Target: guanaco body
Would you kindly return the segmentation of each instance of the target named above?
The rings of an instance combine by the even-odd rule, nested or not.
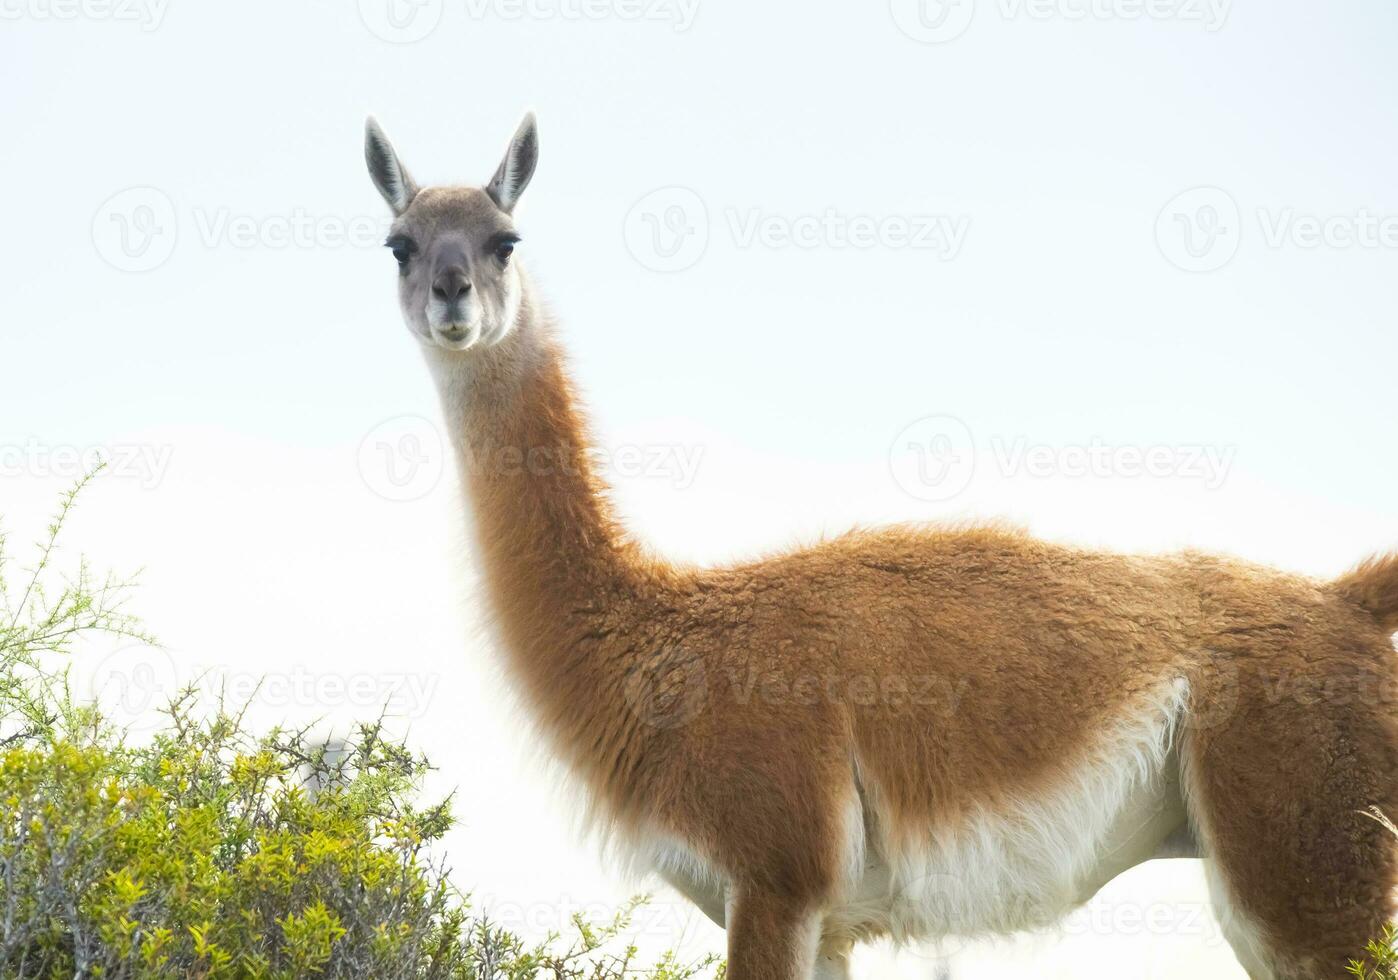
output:
[[[1398,857],[1384,829],[1362,811],[1398,807],[1398,718],[1394,698],[1398,557],[1372,560],[1336,582],[1320,582],[1202,553],[1139,558],[1061,547],[1001,528],[902,526],[847,534],[806,549],[728,568],[693,568],[656,559],[624,534],[590,465],[588,437],[554,332],[515,254],[514,210],[538,160],[537,129],[527,116],[487,185],[419,188],[372,119],[365,140],[370,175],[392,209],[401,311],[435,378],[469,498],[488,602],[510,670],[543,737],[586,788],[599,819],[622,849],[665,877],[728,930],[730,980],[845,978],[850,947],[861,939],[996,935],[1054,922],[1123,870],[1158,855],[1203,855],[1227,937],[1253,978],[1337,977],[1392,914]]]

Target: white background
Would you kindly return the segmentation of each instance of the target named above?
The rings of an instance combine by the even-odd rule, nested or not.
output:
[[[524,260],[559,317],[603,445],[615,450],[617,498],[636,533],[676,556],[722,561],[863,523],[983,516],[1016,520],[1049,537],[1130,550],[1193,547],[1225,551],[1323,577],[1398,541],[1392,364],[1398,359],[1398,143],[1392,60],[1398,13],[1390,4],[1109,0],[854,3],[631,0],[454,0],[209,4],[177,0],[0,0],[0,166],[7,216],[0,240],[0,509],[17,545],[36,536],[78,453],[108,447],[117,460],[83,505],[68,539],[103,565],[147,569],[136,606],[168,649],[85,656],[76,671],[141,726],[150,695],[197,676],[269,681],[255,701],[258,721],[369,717],[389,698],[394,722],[439,763],[438,791],[457,787],[461,825],[450,842],[457,880],[505,921],[539,935],[580,907],[602,912],[633,890],[572,833],[573,803],[560,799],[503,696],[477,622],[478,602],[430,383],[396,309],[393,261],[378,245],[385,210],[363,171],[360,127],[373,110],[421,181],[484,181],[526,107],[540,113],[542,162],[518,214]],[[1242,976],[1211,922],[1197,867],[1187,862],[1132,871],[1056,934],[962,950],[960,976]],[[722,936],[661,890],[655,912],[638,924],[643,945],[720,949]],[[863,953],[860,977],[931,977],[932,954]],[[955,253],[905,242],[898,228],[962,228]],[[874,243],[848,241],[850,222],[877,227]]]

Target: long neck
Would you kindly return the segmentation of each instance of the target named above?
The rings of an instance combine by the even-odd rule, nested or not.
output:
[[[514,330],[494,348],[457,353],[432,349],[428,355],[453,435],[474,521],[485,584],[510,665],[548,726],[565,741],[586,742],[608,737],[594,727],[607,722],[597,697],[614,686],[619,665],[604,638],[619,624],[644,620],[659,570],[642,559],[615,522],[605,491],[594,472],[587,434],[552,330],[527,292]]]

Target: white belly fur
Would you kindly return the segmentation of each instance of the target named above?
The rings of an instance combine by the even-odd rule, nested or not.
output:
[[[823,945],[836,949],[871,935],[890,935],[899,942],[1007,934],[1052,925],[1123,871],[1156,856],[1187,854],[1187,827],[1175,737],[1187,694],[1184,684],[1175,682],[1103,738],[1100,747],[1061,780],[1053,792],[996,808],[978,807],[955,826],[931,827],[914,839],[880,840],[877,788],[864,786],[865,813],[852,807],[850,882],[825,916]],[[652,840],[646,849],[655,870],[722,926],[727,895],[726,877],[680,842]],[[1184,853],[1165,843],[1184,836]]]

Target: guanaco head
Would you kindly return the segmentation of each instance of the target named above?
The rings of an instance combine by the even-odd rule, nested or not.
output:
[[[522,292],[520,273],[512,257],[519,238],[510,215],[534,173],[538,152],[537,124],[531,112],[521,123],[492,179],[483,187],[459,186],[419,188],[401,162],[387,137],[372,116],[366,123],[365,155],[370,175],[395,215],[386,243],[398,264],[400,305],[407,327],[423,342],[454,351],[496,343],[509,333],[519,311]]]

